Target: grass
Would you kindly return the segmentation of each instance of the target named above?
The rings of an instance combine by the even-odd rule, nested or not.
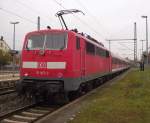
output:
[[[110,85],[110,84],[105,87],[100,89],[95,93],[91,96],[86,98],[86,103],[82,106],[80,111],[74,119],[74,120],[68,122],[71,123],[150,123],[150,67],[149,67],[144,71],[134,70],[129,73],[123,79],[116,82]]]

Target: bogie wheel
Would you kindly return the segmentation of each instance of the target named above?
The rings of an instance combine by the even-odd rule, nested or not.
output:
[[[68,94],[67,92],[63,92],[61,93],[57,93],[53,94],[53,98],[54,104],[64,105],[65,104],[69,103],[69,99]]]

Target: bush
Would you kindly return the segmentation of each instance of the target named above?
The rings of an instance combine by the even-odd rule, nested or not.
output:
[[[0,51],[0,66],[3,66],[8,64],[12,61],[12,57],[9,52],[8,52],[1,50]]]

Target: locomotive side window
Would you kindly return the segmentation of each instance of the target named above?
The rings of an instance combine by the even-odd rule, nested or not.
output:
[[[80,38],[78,37],[76,37],[76,49],[80,49]]]
[[[29,50],[42,49],[58,50],[61,50],[65,48],[66,48],[67,40],[67,33],[50,33],[48,34],[43,34],[35,35],[31,35],[28,39],[27,46],[25,47]]]
[[[96,55],[103,57],[109,57],[109,52],[98,47],[96,47]]]
[[[105,57],[106,57],[106,51],[102,49],[102,56]]]
[[[93,55],[95,54],[95,46],[92,44],[88,42],[86,42],[86,52]]]
[[[106,57],[109,57],[110,56],[108,51],[106,51]]]

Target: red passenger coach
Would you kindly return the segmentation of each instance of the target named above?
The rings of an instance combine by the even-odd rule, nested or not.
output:
[[[112,58],[112,72],[115,72],[123,70],[129,67],[130,67],[129,61],[122,58],[113,54],[111,54]]]

